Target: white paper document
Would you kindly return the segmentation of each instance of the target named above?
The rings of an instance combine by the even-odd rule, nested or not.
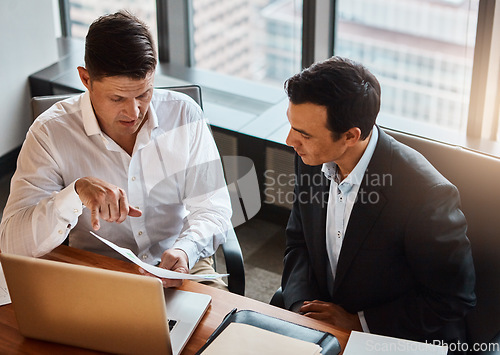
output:
[[[0,306],[3,305],[9,304],[12,302],[11,301],[7,286],[1,263],[0,264]]]
[[[354,331],[352,331],[343,354],[346,355],[371,355],[379,353],[384,354],[390,353],[394,354],[427,355],[425,354],[442,355],[446,355],[448,350],[448,346],[440,346],[431,344],[390,337]]]
[[[108,240],[101,237],[94,232],[90,231],[91,234],[128,259],[148,272],[154,275],[162,278],[173,279],[203,280],[210,280],[226,276],[229,274],[208,274],[196,275],[181,273],[169,270],[151,265],[146,263],[141,260],[129,249],[124,248],[120,247]]]

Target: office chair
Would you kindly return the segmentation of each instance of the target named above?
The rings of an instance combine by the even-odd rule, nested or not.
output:
[[[281,287],[279,287],[275,293],[273,295],[269,303],[274,306],[281,308],[285,308],[283,296],[283,293]]]
[[[31,99],[31,103],[33,115],[33,120],[57,102],[78,94],[61,94],[63,95],[58,95],[36,96]],[[186,86],[166,87],[160,87],[160,89],[166,89],[174,91],[183,93],[189,96],[203,109],[202,100],[201,87],[197,85],[190,85]]]
[[[226,265],[226,269],[228,274],[228,287],[229,291],[240,295],[244,295],[245,289],[245,278],[243,257],[238,239],[233,228],[228,230],[226,242],[221,245]],[[33,116],[33,120],[57,102],[74,95],[75,94],[68,94],[66,95],[54,95],[33,97],[31,101]],[[196,85],[191,85],[187,86],[167,87],[161,89],[168,89],[186,94],[198,103],[202,108],[202,103],[201,88]]]

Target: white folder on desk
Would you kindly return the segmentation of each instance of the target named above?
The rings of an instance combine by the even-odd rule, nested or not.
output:
[[[352,331],[345,349],[343,355],[362,355],[385,354],[423,355],[446,355],[448,350],[447,346],[440,346],[432,344],[419,342],[367,333]]]

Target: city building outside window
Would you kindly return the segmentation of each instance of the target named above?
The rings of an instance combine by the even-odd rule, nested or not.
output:
[[[292,0],[192,0],[193,49],[194,67],[274,85],[282,86],[284,80],[301,69],[302,23],[302,1]]]
[[[68,11],[69,15],[69,21],[70,35],[75,38],[79,38],[84,39],[88,31],[88,28],[92,22],[100,16],[113,13],[123,9],[131,12],[147,24],[156,42],[157,40],[156,7],[156,0],[101,0],[67,0]]]
[[[379,123],[385,126],[401,130],[411,130],[418,134],[426,135],[438,128],[441,136],[445,133],[465,135],[467,125],[479,0],[337,0],[335,53],[362,62],[378,77],[382,87],[382,104]]]
[[[500,18],[500,5],[496,6],[497,1],[481,0],[334,0],[335,8],[330,17],[334,28],[333,53],[359,61],[368,67],[380,80],[382,87],[382,105],[378,123],[386,127],[449,142],[465,142],[464,137],[494,140],[500,140],[500,99],[487,105],[481,96],[494,95],[499,98],[498,82],[491,84],[491,71],[496,62],[491,53],[499,57],[495,46]],[[91,21],[101,15],[126,8],[148,23],[156,38],[157,3],[186,6],[188,10],[174,20],[185,24],[189,36],[176,35],[189,51],[186,63],[182,60],[173,61],[195,68],[281,88],[284,80],[301,69],[308,42],[302,43],[303,13],[315,1],[295,0],[64,0],[68,9],[71,36],[83,38]],[[330,41],[317,42],[328,30],[318,36],[320,29],[316,28],[316,40],[306,39],[317,46],[332,47]],[[170,53],[180,53],[185,49],[176,48],[171,39],[165,42]],[[324,2],[316,0],[316,15]],[[488,37],[485,42],[476,43],[476,31],[479,39]],[[489,37],[482,35],[481,30],[493,34]],[[178,30],[174,28],[169,35],[174,36]],[[478,28],[478,18],[485,25]],[[497,63],[493,74],[500,72]],[[481,70],[488,72],[481,75],[475,74]],[[314,60],[326,59],[315,56]]]
[[[302,0],[192,0],[192,42],[194,67],[246,79],[254,80],[268,84],[281,86],[284,80],[301,69]],[[156,38],[156,0],[68,0],[71,37],[84,38],[91,22],[99,16],[126,8],[147,23]]]

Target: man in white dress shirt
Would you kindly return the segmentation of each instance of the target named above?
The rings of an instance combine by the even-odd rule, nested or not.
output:
[[[117,257],[117,253],[89,234],[92,229],[119,245],[132,250],[145,262],[179,272],[213,272],[209,258],[225,240],[226,232],[230,228],[231,206],[217,149],[200,107],[186,95],[169,91],[153,89],[156,64],[156,52],[150,32],[142,22],[125,11],[98,18],[90,27],[85,45],[85,67],[78,67],[79,76],[87,91],[83,94],[60,102],[38,117],[30,129],[20,153],[16,172],[12,179],[11,192],[4,212],[0,230],[1,251],[36,256],[45,255],[68,238],[71,246]],[[179,280],[163,280],[165,288],[181,285]]]

